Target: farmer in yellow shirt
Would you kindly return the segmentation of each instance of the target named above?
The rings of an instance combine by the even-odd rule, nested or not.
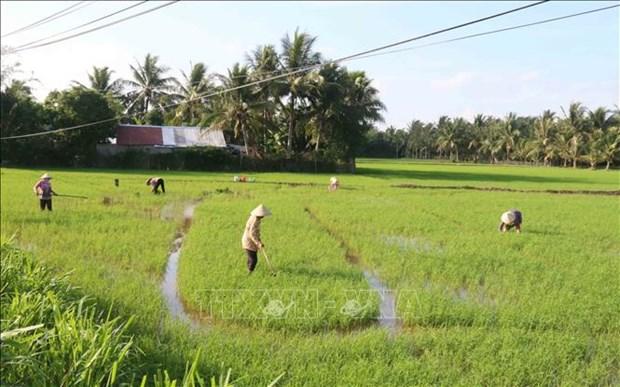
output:
[[[263,217],[271,215],[271,211],[263,205],[261,204],[253,210],[250,217],[247,222],[245,228],[242,238],[242,247],[245,251],[248,259],[247,264],[248,270],[250,274],[253,272],[257,264],[257,252],[264,247],[264,245],[260,237],[260,227]]]

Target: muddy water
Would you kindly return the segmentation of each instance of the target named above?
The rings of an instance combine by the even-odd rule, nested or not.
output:
[[[178,232],[173,243],[173,246],[169,255],[163,280],[161,286],[162,294],[165,300],[168,311],[174,318],[182,321],[190,325],[194,328],[200,327],[200,323],[189,314],[180,298],[177,280],[179,263],[181,256],[181,249],[185,235],[191,226],[193,217],[194,211],[198,203],[194,202],[184,207],[183,214],[183,223],[182,230]],[[378,293],[380,300],[380,312],[377,320],[380,326],[386,329],[391,333],[396,333],[400,325],[399,321],[396,316],[396,300],[394,296],[387,286],[375,275],[365,269],[363,273],[371,288]],[[348,262],[354,265],[360,265],[360,261],[359,256],[352,251],[348,246],[345,241],[333,234],[330,229],[325,228],[331,235],[340,241],[346,251],[345,256]],[[322,225],[318,219],[308,210],[306,210],[311,217],[318,223]]]
[[[183,305],[181,298],[179,294],[177,279],[179,262],[181,254],[181,248],[185,234],[191,225],[194,211],[198,203],[193,203],[186,206],[183,211],[183,232],[178,232],[173,243],[173,247],[169,255],[165,273],[161,286],[162,294],[165,300],[169,313],[175,318],[185,322],[196,328],[199,322],[194,321]]]
[[[367,271],[364,271],[363,273],[370,286],[379,294],[380,300],[380,313],[377,319],[381,327],[386,328],[391,333],[396,333],[400,325],[398,318],[396,316],[396,300],[393,293],[387,288],[385,284],[381,282],[379,278]]]

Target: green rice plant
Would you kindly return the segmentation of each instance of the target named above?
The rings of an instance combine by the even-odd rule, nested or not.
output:
[[[14,243],[52,270],[56,279],[71,271],[65,281],[39,282],[13,269],[14,287],[26,294],[31,287],[70,295],[76,303],[86,294],[102,309],[121,322],[136,316],[125,332],[134,344],[117,369],[116,384],[140,385],[144,374],[149,386],[157,380],[181,385],[193,363],[203,382],[225,381],[229,369],[234,370],[236,385],[268,385],[282,374],[277,385],[610,385],[620,382],[618,258],[620,251],[617,197],[445,189],[412,189],[392,187],[403,184],[492,187],[519,189],[618,190],[620,172],[373,160],[359,160],[357,175],[341,175],[342,189],[327,193],[328,174],[254,173],[255,183],[233,183],[231,174],[204,172],[156,172],[166,179],[167,195],[150,195],[143,179],[154,171],[52,170],[56,192],[85,196],[89,199],[54,198],[54,213],[41,213],[30,190],[40,171],[2,168],[1,178],[2,234],[15,235]],[[262,314],[257,320],[208,313],[196,328],[177,320],[167,307],[160,288],[173,240],[184,230],[182,208],[197,199],[202,199],[181,248],[178,287],[186,312],[195,314],[212,300],[204,290],[240,289],[250,294],[277,293],[280,305],[262,297],[246,303],[241,294],[231,293],[223,301],[243,306],[245,314]],[[1,304],[15,309],[12,326],[2,317],[3,345],[31,337],[41,341],[55,319],[54,309],[36,305],[38,298],[30,293],[14,306],[4,289]],[[249,211],[261,202],[273,209],[274,216],[263,221],[263,237],[278,275],[269,277],[262,255],[256,272],[248,277],[240,239]],[[375,324],[379,301],[362,273],[372,272],[396,294],[396,308],[403,327],[393,335]],[[323,303],[316,316],[306,320],[263,314],[284,309],[295,299],[284,291],[291,289],[317,289],[321,300],[337,300],[338,309]],[[348,299],[345,289],[363,290],[373,297],[362,320],[340,312]],[[500,213],[513,206],[523,210],[525,221],[523,234],[497,232]],[[345,261],[349,251],[357,255],[357,264]],[[113,186],[113,178],[120,178],[120,187]]]
[[[229,195],[210,197],[197,209],[196,219],[184,243],[181,255],[179,284],[182,296],[189,306],[204,317],[224,323],[235,323],[255,327],[313,332],[335,329],[347,330],[373,323],[378,312],[378,296],[368,286],[361,269],[346,260],[346,252],[337,241],[307,216],[297,195],[261,190],[257,197],[233,196]],[[244,226],[250,212],[260,202],[265,202],[272,210],[275,216],[263,219],[262,238],[267,246],[271,260],[278,273],[276,277],[270,277],[263,253],[259,253],[259,263],[255,272],[249,276],[240,242]],[[361,306],[354,311],[342,309],[348,305]]]
[[[2,264],[1,321],[2,331],[1,372],[2,384],[16,385],[111,385],[126,374],[125,360],[130,354],[134,341],[125,333],[132,320],[124,322],[100,312],[84,298],[75,299],[76,290],[67,283],[66,277],[57,278],[5,240],[1,247]]]
[[[608,333],[620,330],[620,308],[619,293],[620,264],[611,257],[620,249],[620,243],[613,230],[620,230],[620,221],[617,217],[618,201],[611,197],[568,196],[558,200],[547,194],[482,193],[392,189],[386,197],[378,197],[373,193],[344,193],[328,201],[317,200],[312,205],[316,212],[348,240],[397,294],[397,305],[405,324],[413,326],[500,326],[533,329],[565,329],[597,333]],[[497,230],[498,218],[502,211],[515,206],[524,212],[524,230],[522,234],[500,234]]]

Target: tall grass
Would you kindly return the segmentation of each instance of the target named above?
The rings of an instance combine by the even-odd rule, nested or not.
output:
[[[69,284],[66,277],[58,277],[6,241],[1,242],[1,277],[2,289],[0,297],[2,341],[0,376],[3,385],[56,385],[60,386],[75,385],[113,385],[120,379],[125,379],[132,370],[128,358],[135,355],[132,351],[133,341],[126,331],[132,320],[123,321],[99,310],[85,297],[79,298],[77,289]]]

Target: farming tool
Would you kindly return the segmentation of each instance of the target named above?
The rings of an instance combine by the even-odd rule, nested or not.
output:
[[[264,256],[270,270],[270,273],[272,276],[276,276],[277,274],[272,265],[269,259],[264,247],[263,247],[260,249],[263,255]]]
[[[84,199],[88,199],[88,197],[77,195],[59,194],[58,194],[54,196],[63,197],[75,198]]]

